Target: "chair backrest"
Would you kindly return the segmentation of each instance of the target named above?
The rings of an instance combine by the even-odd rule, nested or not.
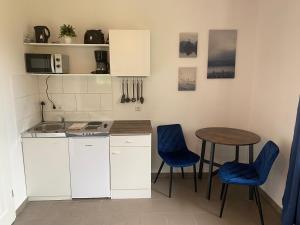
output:
[[[161,152],[168,152],[183,151],[187,150],[187,148],[182,129],[180,124],[173,124],[171,125],[165,125],[159,126],[157,127],[158,145],[158,151]]]
[[[255,168],[259,176],[259,179],[261,184],[265,183],[266,180],[273,164],[279,153],[279,149],[277,145],[273,142],[272,141],[268,141],[264,146],[254,163]]]

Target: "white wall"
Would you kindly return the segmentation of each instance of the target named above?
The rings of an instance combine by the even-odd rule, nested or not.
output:
[[[22,3],[15,1],[3,1],[3,11],[1,11],[1,28],[2,26],[1,41],[1,89],[4,94],[5,102],[1,103],[1,111],[5,114],[1,118],[3,123],[5,124],[5,133],[8,138],[0,141],[7,144],[5,150],[10,152],[11,160],[12,182],[14,193],[15,208],[19,207],[26,197],[26,191],[21,144],[20,139],[20,132],[35,124],[39,119],[38,107],[37,103],[38,99],[37,90],[37,80],[31,77],[25,76],[24,72],[23,45],[23,30],[26,24],[24,18]],[[1,139],[6,137],[1,135]]]
[[[195,138],[194,133],[197,128],[214,125],[247,128],[251,85],[253,72],[256,20],[256,1],[238,0],[211,1],[203,0],[192,0],[186,1],[174,0],[158,1],[160,0],[148,1],[132,0],[122,1],[114,0],[110,1],[88,0],[83,2],[61,1],[57,0],[45,1],[29,0],[27,5],[30,15],[28,29],[37,24],[47,25],[51,30],[52,40],[56,39],[59,25],[66,23],[74,25],[79,35],[77,41],[82,43],[85,30],[93,28],[103,28],[106,33],[109,28],[132,29],[149,29],[151,33],[151,63],[152,77],[145,79],[145,102],[140,113],[135,111],[135,104],[124,105],[119,103],[121,92],[120,79],[113,78],[112,86],[113,100],[113,112],[105,118],[120,119],[151,119],[154,127],[159,124],[176,123],[182,123],[189,147],[194,151],[199,152],[200,142]],[[236,76],[234,80],[206,80],[207,61],[208,29],[238,29],[238,38]],[[194,59],[178,59],[179,32],[199,32],[198,57]],[[193,92],[177,92],[178,66],[196,66],[198,71],[197,78],[197,90]],[[157,169],[160,163],[154,148],[153,171]],[[233,159],[233,150],[231,153],[222,155],[223,159]],[[219,150],[216,157],[221,157]]]
[[[300,47],[299,43],[300,37],[300,29],[299,24],[300,16],[299,12],[300,2],[296,0],[280,1],[282,0],[273,0],[269,1],[260,1],[259,10],[257,39],[258,43],[257,48],[257,55],[255,75],[255,79],[253,84],[252,105],[250,116],[250,128],[260,134],[263,138],[264,142],[269,139],[274,140],[280,147],[281,152],[279,157],[275,163],[270,176],[266,184],[263,188],[280,206],[285,184],[290,152],[298,101],[300,90],[299,86],[300,80],[300,69],[299,65],[300,51]]]

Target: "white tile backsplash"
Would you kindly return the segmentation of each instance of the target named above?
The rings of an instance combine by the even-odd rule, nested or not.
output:
[[[89,112],[100,111],[101,109],[100,103],[101,95],[99,94],[77,94],[76,97],[77,107],[77,111]]]
[[[88,93],[111,93],[112,91],[111,82],[111,78],[109,77],[89,77],[88,80]]]
[[[45,120],[48,121],[60,121],[63,116],[65,119],[65,113],[63,112],[45,112],[44,115]]]
[[[72,76],[54,77],[55,76],[49,78],[49,98],[53,101],[57,108],[54,110],[51,103],[48,99],[46,95],[45,77],[39,78],[40,101],[44,101],[46,103],[45,110],[45,119],[54,121],[60,119],[62,115],[67,120],[76,120],[80,121],[93,120],[108,120],[112,118],[112,85],[110,77],[76,77]]]
[[[73,77],[68,77],[64,76],[63,79],[63,93],[87,93],[88,91],[87,77],[77,77],[71,76]]]
[[[62,77],[60,76],[50,76],[48,79],[48,93],[63,93],[63,88]],[[39,89],[40,93],[45,93],[46,89],[46,82],[47,76],[40,76],[39,79]]]
[[[76,101],[75,94],[50,94],[50,96],[53,102],[55,103],[56,109],[55,111],[76,111]]]
[[[89,118],[89,113],[87,112],[65,112],[64,117],[65,115],[65,120],[68,121],[87,121],[91,120]]]
[[[38,94],[39,93],[38,86],[38,82],[37,78],[26,74],[22,74],[24,75],[17,75],[13,76],[13,89],[15,98],[23,97],[25,96]]]
[[[113,109],[112,102],[113,101],[112,98],[112,94],[102,94],[101,97],[101,110],[107,111],[107,110],[111,111]]]

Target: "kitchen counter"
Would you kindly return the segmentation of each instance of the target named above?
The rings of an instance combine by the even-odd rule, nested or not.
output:
[[[110,130],[110,134],[113,135],[119,135],[138,134],[151,134],[152,132],[151,120],[117,120],[115,121],[114,121],[112,126]]]

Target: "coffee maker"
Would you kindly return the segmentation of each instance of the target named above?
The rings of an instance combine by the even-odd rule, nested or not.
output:
[[[109,64],[107,60],[107,51],[96,50],[94,53],[95,53],[96,66],[96,70],[91,73],[95,74],[108,74],[109,72]]]

